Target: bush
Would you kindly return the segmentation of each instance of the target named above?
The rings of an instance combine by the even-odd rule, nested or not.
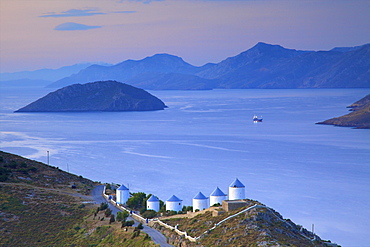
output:
[[[116,220],[119,221],[126,221],[127,217],[128,219],[129,213],[126,211],[122,211],[124,212],[119,211],[118,213],[117,211],[117,215]]]
[[[5,182],[8,178],[9,173],[10,175],[10,170],[6,168],[2,167],[0,167],[0,182]]]
[[[138,229],[140,230],[144,228],[142,223],[138,223],[140,224],[137,226],[137,230]]]
[[[102,211],[108,208],[108,204],[104,202],[102,202],[100,206],[98,212],[99,210]]]
[[[139,214],[142,214],[147,211],[145,207],[141,207],[143,208],[140,208],[139,212],[141,213]]]
[[[138,236],[140,235],[140,230],[138,231],[134,231],[133,235],[132,235],[131,239],[133,239]]]
[[[151,219],[157,216],[157,213],[153,210],[148,210],[146,211],[142,214],[143,219],[144,218],[146,218]]]
[[[8,167],[12,169],[16,169],[17,167],[17,163],[15,161],[11,161],[10,163],[5,166]]]
[[[135,193],[131,193],[131,196],[126,203],[128,207],[134,209],[139,210],[144,207],[145,209],[146,195],[146,194],[142,192],[139,192]]]
[[[36,172],[37,170],[37,168],[35,167],[31,167],[27,169],[32,172]]]
[[[122,227],[127,226],[133,226],[135,222],[132,220],[128,221],[122,222]]]
[[[112,213],[110,219],[109,224],[110,224],[114,222],[115,222],[115,218],[113,214]]]
[[[112,215],[112,210],[108,208],[107,208],[105,212],[105,216],[108,217],[111,215]]]

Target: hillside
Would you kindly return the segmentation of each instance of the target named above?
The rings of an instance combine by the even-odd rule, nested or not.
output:
[[[181,231],[186,231],[189,236],[194,237],[200,237],[197,242],[191,242],[158,224],[156,224],[157,229],[161,230],[169,238],[169,242],[177,246],[250,246],[294,246],[298,247],[303,246],[320,246],[325,247],[328,241],[323,241],[317,236],[300,226],[295,224],[290,219],[284,219],[280,214],[273,210],[256,201],[250,200],[246,200],[248,205],[242,208],[227,212],[222,212],[221,208],[214,207],[214,210],[222,213],[214,216],[211,210],[206,210],[202,213],[200,213],[194,217],[172,218],[163,221]],[[221,223],[218,223],[239,212],[240,212],[240,214]],[[258,205],[260,206],[250,210],[246,210],[249,206]],[[214,230],[208,230],[215,226]]]
[[[325,88],[335,88],[370,87],[370,45],[365,45],[360,48],[345,52],[333,51],[300,51],[287,49],[277,45],[271,45],[263,43],[259,43],[249,50],[238,55],[225,60],[213,67],[200,73],[207,78],[217,78],[220,82],[217,88]]]
[[[75,74],[52,83],[49,87],[58,88],[77,83],[83,83],[100,80],[115,80],[146,89],[161,90],[175,89],[180,90],[215,89],[219,88],[232,89],[262,88],[370,88],[370,44],[354,47],[345,47],[337,48],[327,51],[303,51],[285,48],[279,45],[273,45],[260,42],[253,47],[233,57],[228,58],[216,64],[209,63],[203,66],[197,67],[185,62],[182,58],[167,54],[159,54],[139,60],[128,60],[113,66],[107,66],[93,65]]]
[[[363,98],[349,106],[348,107],[352,112],[343,116],[338,117],[327,120],[322,122],[318,122],[317,124],[333,125],[337,126],[346,127],[353,127],[361,129],[370,129],[370,95],[368,95]]]
[[[110,223],[109,217],[106,216],[107,210],[96,210],[100,206],[91,203],[90,193],[94,185],[92,181],[63,171],[51,166],[8,153],[0,151],[0,246],[10,246],[14,247],[21,246],[79,246],[83,247],[94,246],[102,246],[145,247],[156,246],[147,234],[139,231],[133,227],[126,227],[126,231],[121,229],[121,222]]]
[[[71,112],[94,111],[144,111],[163,110],[166,106],[160,99],[141,89],[125,84],[114,81],[100,81],[98,82],[83,84],[76,84],[57,90],[18,110],[15,112]]]

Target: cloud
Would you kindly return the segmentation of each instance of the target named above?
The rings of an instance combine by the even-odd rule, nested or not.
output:
[[[71,22],[67,22],[62,24],[61,24],[55,27],[54,30],[61,31],[71,31],[82,30],[86,30],[100,28],[103,26],[93,26],[87,25]]]
[[[113,11],[109,13],[121,13],[126,14],[135,13],[138,11]]]
[[[72,9],[65,11],[59,13],[53,12],[43,15],[39,16],[40,17],[72,17],[89,16],[100,15],[104,15],[107,13],[101,12],[97,12],[97,9],[91,8],[89,9],[84,9],[86,10],[78,9]]]
[[[164,1],[166,0],[117,0],[115,1],[120,3],[129,1],[130,2],[141,2],[145,4],[148,4],[152,2]]]

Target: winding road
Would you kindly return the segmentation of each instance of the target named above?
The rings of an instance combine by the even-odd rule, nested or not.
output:
[[[98,204],[101,204],[102,202],[106,202],[114,215],[116,215],[118,211],[122,211],[107,201],[103,195],[103,193],[104,185],[98,185],[93,189],[92,193],[92,197],[94,201]],[[141,230],[148,234],[155,243],[160,245],[162,247],[173,247],[173,245],[168,244],[164,235],[158,231],[145,225],[142,226],[145,227]],[[133,218],[129,216],[128,220],[134,220],[135,222],[134,226],[136,226],[140,223]]]

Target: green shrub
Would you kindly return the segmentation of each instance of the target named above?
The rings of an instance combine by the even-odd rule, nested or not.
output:
[[[143,219],[144,218],[146,218],[151,219],[157,216],[157,213],[153,210],[148,210],[146,211],[142,214]]]
[[[132,220],[123,222],[122,223],[123,228],[125,226],[133,226],[135,222]]]
[[[142,223],[138,223],[140,224],[137,226],[137,229],[141,229],[140,230],[144,228]]]
[[[130,214],[126,211],[122,211],[124,212],[119,211],[118,213],[117,211],[117,215],[116,220],[119,221],[126,221],[126,220],[129,215]]]
[[[98,212],[99,210],[102,211],[108,208],[108,204],[104,202],[103,201],[98,209],[99,209]]]
[[[105,210],[105,216],[108,217],[112,214],[112,210],[108,208]]]
[[[2,167],[0,167],[0,182],[4,182],[8,179],[8,175],[9,175],[11,171],[9,169]]]
[[[113,214],[112,213],[110,219],[109,224],[110,224],[114,222],[115,222],[115,218]]]

